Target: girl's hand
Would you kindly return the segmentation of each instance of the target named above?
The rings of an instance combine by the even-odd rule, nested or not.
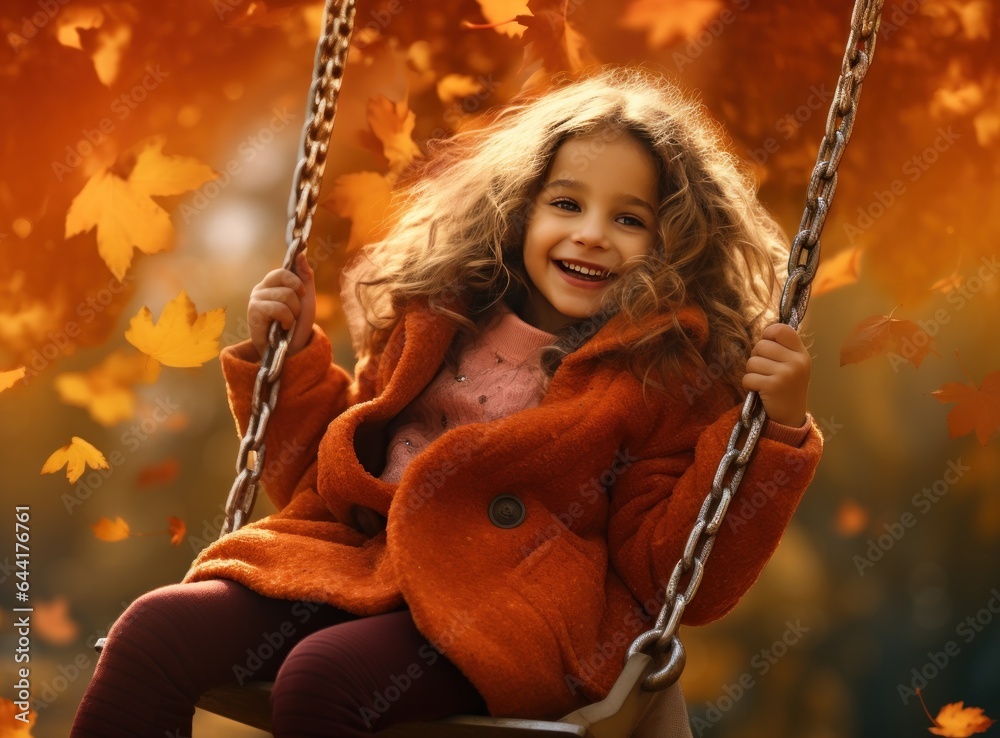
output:
[[[789,325],[779,322],[767,326],[752,351],[746,366],[746,372],[742,383],[745,390],[758,392],[768,417],[778,423],[799,428],[805,423],[808,383],[811,370],[811,359],[796,330]]]
[[[316,300],[314,274],[304,252],[299,252],[296,263],[296,268],[301,278],[291,271],[283,268],[272,270],[253,288],[248,305],[248,320],[251,340],[262,358],[267,346],[267,333],[272,319],[278,319],[286,331],[295,320],[295,329],[289,339],[288,357],[295,354],[309,342],[316,313]]]

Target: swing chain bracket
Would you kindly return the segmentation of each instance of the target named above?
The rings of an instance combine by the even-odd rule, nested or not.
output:
[[[315,54],[314,70],[306,104],[306,121],[300,139],[299,160],[294,172],[288,207],[287,249],[282,268],[293,271],[299,253],[306,250],[324,172],[354,25],[355,0],[325,0],[323,27]],[[287,354],[289,337],[295,332],[295,322],[285,331],[277,318],[269,324],[268,340],[255,381],[247,430],[242,438],[236,461],[236,477],[227,499],[225,517],[219,539],[239,529],[250,519],[256,499],[258,482],[265,467],[266,451],[265,437],[269,420],[276,407],[281,374]]]
[[[667,584],[664,602],[654,627],[637,637],[627,649],[623,663],[640,651],[649,655],[655,665],[642,679],[641,687],[647,691],[665,690],[678,681],[687,657],[677,633],[687,604],[692,600],[703,578],[705,565],[724,517],[741,481],[766,419],[766,414],[756,391],[751,391],[745,399],[740,417],[734,427],[709,492],[701,507],[680,559],[676,563]],[[820,236],[837,186],[837,170],[852,131],[864,78],[873,58],[884,0],[856,0],[851,21],[851,30],[836,90],[828,115],[825,132],[807,190],[805,211],[789,253],[788,274],[780,300],[779,321],[797,329],[807,309],[811,283],[819,266]],[[681,578],[689,574],[684,590],[680,592]],[[731,467],[733,472],[728,482],[722,483]],[[737,442],[744,431],[748,432],[740,446]]]

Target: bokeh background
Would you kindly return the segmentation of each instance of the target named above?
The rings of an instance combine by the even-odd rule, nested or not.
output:
[[[287,206],[323,3],[282,0],[178,0],[172,3],[6,0],[0,12],[0,413],[0,542],[0,735],[64,737],[97,661],[92,646],[131,601],[150,589],[181,580],[196,552],[218,535],[238,445],[217,359],[220,348],[245,338],[249,290],[284,258]],[[696,734],[734,737],[923,735],[932,724],[912,691],[921,686],[931,714],[959,700],[1000,718],[1000,435],[1000,353],[997,342],[1000,211],[1000,16],[995,0],[898,0],[886,3],[878,43],[822,240],[822,261],[804,325],[813,359],[810,410],[825,432],[826,450],[816,476],[778,550],[753,589],[726,619],[682,632],[689,659],[682,680]],[[310,250],[322,293],[318,321],[334,339],[335,359],[349,370],[355,361],[337,301],[337,274],[349,257],[391,218],[386,196],[408,164],[427,153],[427,142],[480,122],[483,114],[555,72],[579,73],[593,63],[641,64],[662,72],[702,102],[727,129],[733,152],[757,172],[761,199],[794,237],[846,46],[852,7],[848,0],[562,0],[358,0],[357,25]],[[30,505],[33,725],[19,733],[10,708],[16,667],[14,505]],[[155,319],[183,293],[215,335],[186,367],[152,360],[124,335],[145,306]],[[77,436],[109,461],[69,482],[64,468],[41,474],[49,458]],[[194,736],[261,736],[258,732],[198,710]],[[274,512],[262,494],[254,518]]]

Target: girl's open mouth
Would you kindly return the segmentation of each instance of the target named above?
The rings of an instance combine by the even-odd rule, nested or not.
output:
[[[610,282],[614,275],[610,273],[605,277],[587,274],[568,268],[559,260],[552,261],[569,282],[580,286],[591,287],[602,286]]]

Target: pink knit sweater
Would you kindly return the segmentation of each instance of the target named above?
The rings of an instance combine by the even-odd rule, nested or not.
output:
[[[399,481],[406,467],[413,458],[448,429],[470,423],[494,420],[539,405],[549,384],[541,367],[541,348],[555,341],[555,335],[527,324],[500,299],[484,318],[483,332],[477,341],[459,333],[458,372],[451,372],[445,365],[427,386],[388,426],[389,444],[386,455],[386,465],[379,477],[385,481],[395,483]],[[767,420],[762,434],[798,447],[808,434],[809,422],[799,429]]]

